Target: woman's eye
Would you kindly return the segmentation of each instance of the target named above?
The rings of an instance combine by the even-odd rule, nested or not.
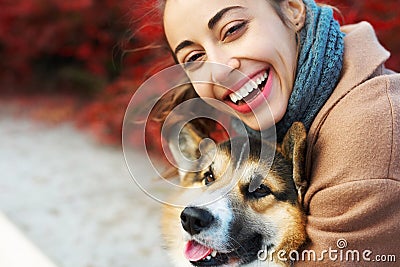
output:
[[[230,36],[243,29],[247,25],[247,21],[243,21],[243,22],[237,24],[229,28],[224,34],[222,40],[223,41]]]
[[[211,184],[211,183],[215,181],[215,178],[212,172],[210,171],[208,171],[204,173],[203,178],[203,182],[206,186]]]
[[[272,193],[271,191],[266,185],[262,184],[256,189],[256,190],[251,193],[254,198],[261,198],[271,194]]]
[[[189,58],[186,62],[186,63],[190,63],[196,61],[204,55],[203,53],[198,53],[190,57]]]
[[[204,57],[205,53],[197,53],[193,55],[189,57],[189,58],[185,60],[184,64],[184,68],[187,69],[192,69],[196,68],[196,65],[198,68],[199,63],[203,60],[200,60]]]

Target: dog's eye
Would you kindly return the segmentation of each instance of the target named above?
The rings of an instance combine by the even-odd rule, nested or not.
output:
[[[266,186],[263,184],[261,184],[256,190],[251,193],[255,198],[261,198],[266,196],[272,193],[270,189]]]
[[[215,178],[212,172],[210,171],[208,171],[204,173],[203,177],[203,181],[205,185],[208,185],[215,181]]]

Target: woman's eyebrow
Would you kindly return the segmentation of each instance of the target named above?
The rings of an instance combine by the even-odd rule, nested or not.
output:
[[[209,20],[208,25],[208,27],[211,31],[215,26],[228,11],[235,9],[243,9],[243,7],[241,6],[232,6],[224,8],[218,12]]]
[[[211,31],[215,26],[223,17],[226,13],[234,9],[244,9],[244,7],[240,6],[232,6],[221,9],[220,11],[218,11],[209,21],[207,26]],[[193,42],[188,40],[184,40],[178,44],[174,51],[175,55],[181,50],[186,47],[194,44]]]
[[[186,47],[194,44],[193,42],[188,40],[185,40],[180,43],[179,44],[175,49],[174,51],[175,55],[181,50]]]

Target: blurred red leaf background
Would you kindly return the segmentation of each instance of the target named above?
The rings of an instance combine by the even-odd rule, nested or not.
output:
[[[105,0],[30,0],[0,0],[0,105],[7,106],[11,103],[20,107],[14,114],[21,115],[28,115],[37,119],[53,123],[72,121],[81,128],[89,130],[100,141],[109,144],[121,144],[121,128],[125,110],[134,92],[150,74],[173,62],[165,50],[157,49],[161,34],[160,16],[153,4],[155,0],[144,1],[124,0],[117,1]],[[398,10],[398,0],[362,0],[358,1],[344,0],[331,0],[324,2],[339,8],[343,19],[336,13],[337,18],[344,24],[367,20],[373,25],[381,42],[393,54],[386,66],[396,71],[400,71],[400,18]],[[158,131],[157,124],[151,124],[150,131]]]

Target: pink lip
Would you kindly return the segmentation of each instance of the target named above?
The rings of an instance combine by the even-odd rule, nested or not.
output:
[[[241,105],[237,105],[232,102],[229,100],[225,100],[225,101],[230,107],[239,112],[244,114],[252,112],[255,109],[260,105],[266,101],[270,94],[272,89],[272,80],[273,74],[271,70],[271,69],[267,72],[269,72],[268,79],[267,77],[267,82],[264,87],[263,91],[258,95],[250,102]],[[230,93],[233,93],[230,91],[228,91],[223,99],[227,98]],[[236,91],[240,89],[241,87],[238,88],[235,86]],[[242,86],[246,83],[244,83],[240,85]],[[247,82],[250,79],[246,79]],[[253,75],[252,77],[256,76],[257,75]]]

